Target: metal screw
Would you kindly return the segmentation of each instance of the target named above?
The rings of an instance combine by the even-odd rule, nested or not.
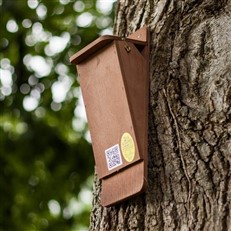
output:
[[[124,47],[128,54],[131,50],[131,47],[130,47],[126,44],[125,43]]]

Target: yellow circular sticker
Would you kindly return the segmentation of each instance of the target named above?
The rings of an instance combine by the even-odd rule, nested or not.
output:
[[[120,142],[122,154],[125,160],[129,162],[132,162],[135,156],[135,146],[132,136],[128,133],[124,133],[121,138],[121,144]]]

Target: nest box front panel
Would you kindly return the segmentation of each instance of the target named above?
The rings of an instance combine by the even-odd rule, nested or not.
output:
[[[117,42],[114,41],[94,54],[86,60],[82,62],[78,65],[78,72],[88,119],[89,127],[91,135],[96,164],[97,172],[100,178],[105,177],[125,167],[130,164],[140,160],[139,148],[137,144],[133,121],[130,110],[128,97],[126,91],[127,87],[121,69],[121,65],[119,60],[120,54],[118,54],[117,46]]]

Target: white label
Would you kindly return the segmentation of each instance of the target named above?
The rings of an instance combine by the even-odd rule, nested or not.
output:
[[[108,170],[111,170],[123,164],[122,161],[121,155],[120,148],[118,144],[115,145],[106,150],[105,151],[106,158]]]

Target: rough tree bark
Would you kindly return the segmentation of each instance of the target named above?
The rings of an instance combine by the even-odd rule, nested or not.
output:
[[[151,31],[150,72],[149,138],[149,145],[148,188],[145,194],[129,200],[119,205],[107,208],[100,207],[100,181],[96,178],[94,188],[94,194],[90,231],[144,230],[148,231],[177,230],[186,231],[193,230],[231,230],[231,111],[231,0],[119,0],[117,8],[117,16],[114,28],[115,35],[126,36],[143,26],[147,25]]]

